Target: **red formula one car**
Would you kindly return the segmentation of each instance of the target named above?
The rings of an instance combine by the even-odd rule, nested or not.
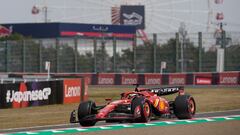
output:
[[[135,91],[131,92],[122,93],[120,99],[115,101],[110,101],[105,105],[101,106],[97,106],[93,101],[89,101],[81,102],[79,106],[77,111],[75,110],[71,113],[70,122],[75,123],[79,122],[81,126],[94,126],[97,121],[101,121],[105,120],[107,122],[148,122],[151,118],[158,117],[165,115],[169,116],[174,115],[179,119],[191,119],[194,115],[196,111],[196,106],[194,98],[190,95],[184,94],[184,87],[177,87],[155,88],[139,88],[137,84]],[[174,101],[169,101],[160,96],[166,95],[173,94],[178,92],[178,95]]]

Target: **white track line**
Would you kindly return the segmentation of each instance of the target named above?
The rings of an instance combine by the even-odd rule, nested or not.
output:
[[[39,128],[43,128],[52,127],[56,128],[64,126],[74,125],[78,125],[78,123],[74,123],[76,124],[63,124],[49,125],[39,126],[27,127],[15,128],[3,129],[4,131],[19,130],[29,130]],[[216,113],[227,112],[240,111],[240,109],[236,109],[234,110],[220,111],[210,112],[196,113],[199,114],[207,114]],[[214,118],[220,117],[222,116],[219,116],[215,117],[206,117],[203,119]],[[231,115],[231,117],[238,116],[240,115]],[[110,124],[106,124],[108,125],[103,125],[106,126],[113,126]],[[94,126],[97,127],[102,127],[102,125],[100,126]],[[162,122],[167,122],[171,123],[168,121],[164,121]],[[222,117],[224,117],[223,115]]]
[[[169,121],[162,121],[168,124],[177,124],[175,122]]]
[[[145,123],[146,126],[153,126],[157,124],[151,123]]]
[[[209,122],[215,121],[215,120],[208,118],[202,118],[205,120]]]
[[[46,128],[52,126],[57,128],[58,127],[65,126],[74,125],[78,125],[78,123],[74,124],[63,124],[49,125],[40,126],[26,127],[16,128],[2,129],[6,131],[15,130],[24,130],[29,129],[29,130],[37,128]]]

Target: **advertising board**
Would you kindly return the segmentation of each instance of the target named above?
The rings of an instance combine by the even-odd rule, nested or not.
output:
[[[121,74],[121,84],[124,85],[128,85],[137,84],[138,82],[138,75],[136,74]]]
[[[63,94],[64,96],[63,103],[78,103],[80,102],[81,92],[82,87],[81,84],[81,79],[65,79],[63,82],[63,90],[64,94]]]
[[[169,74],[169,85],[185,85],[186,83],[186,74]]]
[[[143,84],[148,85],[161,85],[162,83],[162,76],[159,74],[146,74],[145,73],[144,78],[145,83]]]

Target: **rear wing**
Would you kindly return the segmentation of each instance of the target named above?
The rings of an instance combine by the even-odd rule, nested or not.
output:
[[[179,93],[179,95],[183,95],[184,93],[184,87],[182,86],[177,86],[175,87],[171,87],[157,88],[150,88],[149,91],[158,95],[159,96],[168,95],[176,93]]]

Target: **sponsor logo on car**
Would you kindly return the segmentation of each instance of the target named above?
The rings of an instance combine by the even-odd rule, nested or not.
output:
[[[178,92],[179,90],[179,88],[177,87],[172,87],[170,88],[155,88],[151,89],[151,92],[158,94],[162,94],[169,93]]]
[[[22,91],[11,90],[7,90],[6,97],[6,102],[9,103],[15,102],[19,103],[25,101],[37,101],[48,100],[50,95],[51,95],[51,88],[47,87],[49,88],[43,88],[43,90],[36,90],[26,91],[22,92]]]

